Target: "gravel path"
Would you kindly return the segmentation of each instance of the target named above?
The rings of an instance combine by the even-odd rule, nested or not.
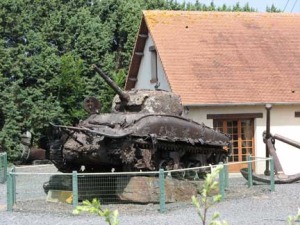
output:
[[[275,192],[269,192],[269,185],[255,185],[251,188],[247,188],[246,181],[241,176],[229,178],[229,189],[225,192],[226,196],[224,200],[211,208],[209,214],[213,212],[218,211],[221,215],[221,219],[225,220],[231,225],[269,224],[274,225],[287,224],[287,219],[289,215],[296,215],[297,211],[300,206],[300,183],[277,185],[275,187]],[[53,203],[47,203],[47,209],[43,208],[46,201],[41,202],[37,201],[25,202],[23,206],[25,208],[27,204],[36,204],[35,210],[31,211],[23,211],[21,209],[11,212],[6,212],[6,184],[0,184],[0,225],[12,224],[16,225],[43,224],[48,225],[57,224],[80,225],[106,225],[102,218],[92,215],[86,215],[82,214],[77,216],[71,215],[72,205]],[[202,224],[198,216],[195,208],[190,202],[186,203],[172,203],[166,205],[167,212],[163,214],[159,213],[159,205],[155,204],[140,205],[136,204],[110,205],[104,206],[104,208],[119,209],[119,214],[120,225],[173,225]]]

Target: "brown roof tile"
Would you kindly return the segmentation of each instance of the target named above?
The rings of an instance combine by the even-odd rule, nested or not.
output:
[[[184,104],[232,104],[255,103],[290,103],[295,102],[300,103],[300,14],[268,13],[212,12],[180,11],[144,11],[141,30],[149,31],[154,41],[158,53],[162,61],[164,69],[172,89],[176,93],[180,95]],[[131,87],[127,80],[126,87]],[[131,64],[134,65],[134,57]],[[129,73],[129,77],[135,75]]]

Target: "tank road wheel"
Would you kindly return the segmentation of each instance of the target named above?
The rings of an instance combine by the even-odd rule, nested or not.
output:
[[[157,165],[155,161],[153,159],[152,161],[151,159],[150,164],[153,169],[154,171],[156,167],[157,169]]]
[[[192,162],[187,165],[187,168],[197,168],[199,169],[196,169],[187,171],[185,171],[189,174],[187,175],[189,179],[199,179],[199,178],[204,176],[208,171],[209,170],[204,168],[200,169],[198,167],[202,167],[203,166],[201,162]]]
[[[158,170],[163,169],[165,171],[169,170],[167,169],[168,165],[168,161],[166,160],[161,160],[158,164]],[[168,174],[164,173],[164,177],[168,176],[166,175]]]
[[[172,176],[175,178],[180,179],[184,179],[186,174],[186,171],[180,171],[172,173]],[[179,163],[179,165],[178,170],[183,169],[185,169],[185,167],[184,163]]]
[[[174,168],[174,162],[171,158],[170,160],[161,160],[159,164],[159,169],[164,169],[166,171],[173,170]],[[183,179],[185,176],[185,171],[180,171],[176,172],[172,172],[171,175],[173,177],[179,179]],[[179,163],[179,168],[177,169],[184,169],[185,167],[183,163]]]
[[[171,159],[164,159],[166,160],[161,160],[159,164],[159,169],[164,169],[166,171],[173,170],[174,168],[174,161]]]
[[[228,156],[224,153],[220,153],[216,155],[215,158],[215,164],[219,164],[220,162],[225,163],[226,163],[227,157]]]
[[[195,178],[197,173],[198,173],[198,170],[187,170],[186,173],[188,179],[193,179]],[[197,167],[195,162],[189,162],[188,164],[187,162],[186,168],[192,168]]]
[[[167,160],[161,160],[159,163],[159,164],[158,168],[161,169],[167,170],[168,163]]]
[[[202,168],[198,170],[198,177],[200,178],[204,178],[208,172],[209,174],[210,172],[210,168]],[[201,162],[197,162],[199,163],[196,163],[196,167],[197,167],[208,166],[206,165],[202,165]]]

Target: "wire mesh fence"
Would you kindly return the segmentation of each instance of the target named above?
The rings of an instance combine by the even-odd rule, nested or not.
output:
[[[7,200],[7,209],[17,211],[39,211],[43,212],[47,211],[63,213],[62,212],[70,213],[72,209],[85,200],[99,199],[102,204],[107,205],[133,204],[142,206],[150,203],[162,212],[171,207],[173,203],[191,203],[191,195],[198,195],[203,187],[203,174],[212,170],[216,166],[209,166],[169,171],[141,172],[119,173],[79,173],[75,172],[71,173],[58,173],[52,164],[47,166],[22,167],[9,171],[7,187],[8,191]],[[271,190],[269,184],[253,182],[250,186],[248,181],[239,174],[228,173],[234,165],[235,168],[237,163],[225,163],[219,175],[219,189],[215,194],[221,194],[224,200],[243,197],[250,195],[264,193]],[[256,162],[264,162],[271,159],[264,159],[256,160],[250,157],[250,160],[238,164],[240,168],[244,168],[252,170],[256,166]]]
[[[73,206],[66,204],[62,204],[57,200],[48,201],[44,186],[50,179],[50,177],[58,175],[62,177],[67,177],[67,174],[58,173],[56,168],[52,165],[42,165],[38,166],[31,166],[13,167],[8,170],[7,187],[7,210],[27,211],[48,212],[46,211],[61,212],[70,212]]]
[[[0,183],[3,183],[1,184],[5,183],[6,179],[7,169],[7,154],[5,151],[4,153],[0,153]]]

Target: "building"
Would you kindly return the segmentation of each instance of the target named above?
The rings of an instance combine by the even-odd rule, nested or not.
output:
[[[126,91],[133,88],[140,89],[161,89],[174,92],[180,95],[189,117],[193,119],[232,135],[234,150],[230,161],[234,162],[246,160],[247,155],[251,154],[257,157],[265,157],[265,146],[262,135],[266,125],[266,114],[265,105],[270,102],[273,106],[271,112],[271,133],[281,135],[300,142],[300,14],[270,13],[172,11],[144,11],[135,46],[125,86]],[[277,141],[275,146],[283,168],[286,174],[300,173],[300,150]],[[265,169],[262,163],[256,165],[256,171],[260,172]],[[230,169],[237,172],[240,168],[240,164]]]

